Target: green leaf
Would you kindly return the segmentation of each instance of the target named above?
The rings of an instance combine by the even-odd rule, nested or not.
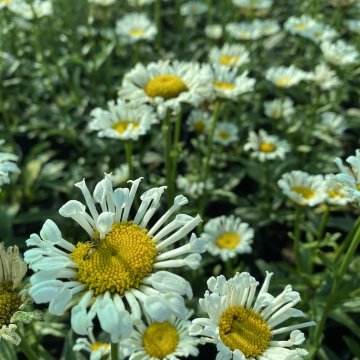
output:
[[[15,347],[9,342],[5,340],[0,340],[0,357],[1,359],[12,360],[17,360],[17,356],[16,354]]]
[[[330,318],[331,318],[339,323],[343,325],[353,332],[356,336],[360,337],[360,326],[348,315],[343,311],[340,309],[336,309],[336,310],[330,313]]]
[[[360,359],[360,346],[358,341],[354,340],[354,339],[347,336],[343,336],[343,339],[354,355],[359,359]]]

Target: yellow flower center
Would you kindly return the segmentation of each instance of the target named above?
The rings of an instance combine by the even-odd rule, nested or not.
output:
[[[299,23],[301,24],[297,24],[295,27],[295,29],[301,31],[305,30],[309,28],[309,25],[306,23]]]
[[[107,349],[109,348],[109,344],[100,342],[96,342],[91,344],[91,350],[93,351],[97,351],[101,348]]]
[[[329,191],[328,189],[328,194],[330,198],[343,198],[344,196],[344,195],[340,190],[336,189],[330,189]]]
[[[0,284],[0,329],[4,325],[8,325],[12,316],[18,309],[22,303],[20,298],[18,295],[17,291],[13,290],[12,282],[5,282]]]
[[[96,233],[96,239],[92,242],[78,243],[71,257],[78,267],[78,280],[88,286],[88,288],[94,290],[96,295],[105,293],[107,291],[123,295],[125,291],[131,288],[138,288],[143,278],[147,275],[152,272],[155,259],[157,254],[156,247],[156,243],[152,237],[147,234],[147,230],[132,222],[121,222],[113,225],[109,233],[101,241]]]
[[[246,358],[254,358],[262,354],[268,347],[271,337],[271,330],[267,324],[258,313],[251,309],[247,309],[242,306],[232,306],[227,309],[220,318],[219,329],[220,337],[224,344],[229,347],[233,351],[239,348]]]
[[[274,152],[276,149],[276,145],[275,145],[271,143],[269,143],[261,142],[259,146],[259,149],[261,152],[270,153]]]
[[[175,351],[177,346],[179,342],[179,337],[178,333],[176,329],[173,325],[168,322],[163,322],[161,323],[151,323],[145,331],[143,335],[143,345],[146,351],[151,358],[157,358],[162,359]]]
[[[125,132],[130,125],[132,125],[132,132],[138,128],[139,127],[139,123],[135,121],[127,120],[121,120],[113,125],[112,128],[118,132],[120,134],[126,133]]]
[[[315,192],[310,189],[306,187],[298,186],[296,186],[291,189],[291,190],[303,196],[307,200],[312,198],[315,194]]]
[[[216,239],[216,244],[218,248],[225,249],[233,249],[237,247],[237,246],[240,242],[240,236],[236,233],[230,232],[226,232],[222,234]]]
[[[205,125],[203,121],[201,120],[197,120],[196,122],[195,120],[194,127],[195,131],[199,133],[204,131],[205,129]]]
[[[227,55],[223,55],[219,57],[219,62],[224,65],[229,66],[236,64],[238,60],[238,57],[236,56]]]
[[[224,131],[218,131],[218,136],[224,140],[225,140],[229,139],[230,135],[228,132]]]
[[[278,78],[275,82],[277,86],[282,87],[287,87],[291,86],[293,82],[293,78],[289,76],[285,76]]]
[[[5,6],[10,4],[12,0],[0,0],[0,4],[6,5]]]
[[[187,91],[188,89],[186,85],[181,78],[175,75],[169,74],[160,75],[155,77],[148,81],[144,89],[146,94],[151,97],[161,97],[166,100],[170,99],[175,98],[181,93]]]
[[[235,89],[235,85],[232,84],[227,82],[215,82],[217,81],[213,82],[213,86],[218,89],[224,91],[224,90],[231,91]]]
[[[360,191],[360,183],[357,183],[356,186],[357,190]]]
[[[136,37],[142,37],[144,34],[144,30],[140,28],[134,28],[129,31],[129,33],[130,35]]]

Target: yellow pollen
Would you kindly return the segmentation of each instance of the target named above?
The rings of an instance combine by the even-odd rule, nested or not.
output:
[[[146,94],[151,97],[161,97],[166,100],[170,99],[175,98],[181,93],[187,91],[188,89],[186,85],[181,78],[175,75],[169,74],[160,75],[155,77],[148,81],[144,89]]]
[[[130,35],[136,37],[142,37],[144,34],[144,30],[140,28],[134,28],[129,31],[129,33]]]
[[[123,120],[119,121],[112,126],[112,128],[118,132],[120,134],[126,133],[125,132],[130,125],[132,125],[132,132],[138,128],[139,127],[139,123],[135,121],[127,120]]]
[[[275,145],[271,143],[267,143],[261,142],[259,146],[259,149],[261,152],[270,153],[274,152],[276,149],[276,145]]]
[[[164,322],[160,323],[151,323],[145,331],[143,335],[143,345],[146,351],[150,357],[155,358],[162,359],[168,355],[172,354],[176,349],[179,342],[179,337],[178,333],[176,329],[173,325],[168,322]]]
[[[9,5],[10,4],[12,0],[0,0],[0,4],[7,5]]]
[[[357,190],[360,191],[360,183],[357,183],[356,186]]]
[[[309,25],[306,23],[299,23],[301,24],[297,24],[295,27],[295,29],[301,31],[305,30],[309,28]]]
[[[224,91],[224,90],[231,91],[235,89],[235,85],[232,84],[227,82],[213,82],[213,86],[218,89]]]
[[[77,279],[95,292],[96,295],[105,293],[107,291],[123,295],[126,290],[139,287],[143,278],[152,272],[155,259],[157,254],[155,239],[147,234],[147,230],[132,222],[120,222],[112,225],[110,232],[102,240],[97,237],[93,242],[78,243],[71,257],[78,267]]]
[[[197,120],[196,122],[195,120],[194,127],[195,131],[199,133],[204,131],[205,129],[205,125],[203,121],[201,120]]]
[[[22,303],[20,298],[18,295],[17,291],[13,290],[12,282],[5,282],[0,284],[0,329],[4,325],[8,325],[12,316],[18,309]]]
[[[100,349],[101,347],[107,349],[109,348],[109,344],[100,342],[96,342],[91,345],[91,347],[92,351],[96,351]]]
[[[328,194],[330,198],[343,198],[344,196],[344,195],[340,190],[334,189],[330,189],[329,191],[328,189]]]
[[[251,309],[247,309],[242,306],[232,306],[227,309],[220,318],[219,327],[220,337],[224,344],[229,347],[233,351],[239,348],[246,358],[254,358],[262,354],[268,347],[271,337],[271,330],[267,324],[258,313]]]
[[[219,62],[224,65],[228,66],[235,65],[238,61],[238,57],[236,56],[227,55],[223,55],[219,57]]]
[[[307,200],[312,198],[315,194],[315,192],[308,188],[300,186],[296,186],[291,189],[291,190],[303,196]]]
[[[293,82],[293,78],[289,76],[285,76],[278,78],[275,82],[277,86],[282,87],[287,87],[291,86]]]
[[[230,135],[228,132],[224,131],[218,131],[218,136],[224,140],[225,140],[229,139]]]
[[[237,247],[237,246],[240,242],[240,236],[236,233],[230,232],[226,232],[222,234],[216,239],[216,244],[218,248],[227,249],[233,249]]]

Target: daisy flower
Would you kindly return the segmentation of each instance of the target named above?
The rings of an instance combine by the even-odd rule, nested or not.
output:
[[[139,105],[126,102],[118,98],[116,102],[112,100],[108,102],[108,110],[104,110],[100,108],[93,109],[90,114],[93,120],[89,123],[89,129],[99,131],[97,136],[124,140],[138,140],[139,136],[145,135],[149,130],[152,125],[158,122],[158,120],[152,108],[144,104]]]
[[[325,177],[324,185],[327,195],[326,202],[331,205],[340,206],[345,206],[350,203],[352,202],[352,201],[351,197],[350,199],[347,193],[343,188],[342,184],[338,182],[333,174],[327,174]]]
[[[143,310],[156,320],[161,322],[173,313],[181,317],[185,314],[185,308],[183,295],[192,298],[192,290],[190,284],[180,276],[165,270],[167,268],[188,266],[193,269],[198,268],[201,258],[200,253],[205,251],[205,242],[193,234],[189,242],[177,248],[173,246],[190,233],[201,221],[199,216],[193,217],[181,213],[170,222],[171,215],[177,212],[188,200],[180,195],[175,198],[173,206],[155,222],[153,216],[160,205],[161,197],[166,187],[152,188],[142,194],[139,208],[134,216],[129,215],[141,178],[131,182],[131,189],[121,188],[113,190],[110,178],[106,173],[105,178],[96,185],[92,196],[84,180],[76,184],[83,194],[87,207],[79,201],[70,200],[58,210],[63,217],[71,218],[81,226],[88,234],[88,241],[74,245],[63,238],[57,225],[51,220],[46,221],[39,235],[33,233],[27,241],[27,245],[32,248],[26,251],[25,260],[34,272],[30,280],[32,286],[29,291],[36,303],[49,303],[49,313],[62,316],[66,310],[71,308],[71,324],[74,331],[81,335],[87,335],[89,327],[93,327],[93,320],[97,315],[102,330],[110,334],[112,343],[130,335],[133,319],[140,319]]]
[[[223,30],[222,31],[222,26],[218,24],[210,24],[205,26],[205,34],[208,38],[217,40],[221,38]]]
[[[155,36],[157,35],[157,31],[156,27],[152,21],[143,13],[129,13],[122,18],[116,22],[116,32],[119,37],[123,43],[129,44],[137,42],[143,40],[150,41],[154,40]]]
[[[31,4],[24,0],[12,0],[8,5],[9,10],[20,16],[24,17],[25,19],[32,20],[35,16],[39,18],[46,16],[52,15],[52,5],[51,1],[43,0],[33,0]]]
[[[311,80],[313,80],[317,86],[318,86],[323,90],[329,90],[333,88],[339,87],[341,84],[336,72],[329,67],[326,63],[323,62],[316,66],[314,71],[310,74]]]
[[[294,103],[292,99],[288,97],[283,98],[285,99],[275,99],[271,101],[265,101],[264,104],[264,112],[267,117],[274,119],[279,119],[283,118],[287,120],[289,120],[295,112]]]
[[[188,1],[180,6],[180,14],[183,16],[196,16],[201,15],[207,12],[208,10],[208,5],[202,1],[192,0],[194,1]]]
[[[13,323],[14,321],[14,316],[24,303],[24,299],[19,293],[19,286],[27,271],[26,263],[22,259],[17,246],[9,247],[5,249],[4,244],[0,242],[0,322],[0,340],[4,339],[9,341],[15,345],[19,345],[21,341],[20,336],[16,333],[17,325]]]
[[[322,175],[311,175],[305,172],[297,170],[295,170],[288,173],[283,174],[279,181],[278,180],[278,185],[284,194],[286,196],[291,200],[296,203],[303,206],[313,206],[317,205],[321,203],[325,200],[326,196],[326,192],[324,186],[324,179]]]
[[[353,64],[358,61],[359,54],[355,47],[351,45],[340,39],[334,43],[332,43],[329,41],[325,41],[320,44],[320,47],[326,61],[334,65],[343,66]]]
[[[209,179],[206,180],[206,183],[202,181],[198,178],[198,176],[193,175],[181,176],[183,175],[178,175],[176,181],[177,188],[181,191],[185,192],[185,193],[191,197],[191,198],[196,199],[203,195],[204,191],[209,191],[213,189],[214,189],[214,185],[212,181]]]
[[[357,34],[360,34],[360,20],[351,19],[346,21],[345,22],[345,23],[348,29],[353,32]]]
[[[4,184],[10,183],[10,174],[13,173],[20,173],[20,171],[15,162],[19,159],[18,158],[17,156],[13,154],[4,152],[0,152],[0,192],[1,190],[1,186]],[[4,140],[0,140],[0,146],[4,144]]]
[[[304,317],[303,312],[293,307],[301,301],[299,293],[293,290],[291,286],[287,285],[282,293],[275,297],[268,293],[269,284],[273,273],[267,272],[265,280],[257,296],[255,295],[259,282],[248,273],[242,271],[227,281],[224,276],[212,277],[207,281],[208,289],[200,300],[200,306],[209,317],[193,319],[189,334],[201,336],[203,340],[215,344],[218,351],[217,359],[228,360],[262,360],[301,359],[309,353],[305,350],[297,347],[292,348],[303,343],[305,339],[304,335],[299,329],[316,325],[313,321],[306,322],[288,326],[283,326],[284,322],[294,317]],[[290,338],[286,340],[274,340],[275,336],[290,333]]]
[[[8,4],[10,4],[12,0],[0,0],[0,9],[6,7],[10,5]]]
[[[354,155],[349,156],[345,161],[351,166],[345,166],[343,162],[340,158],[336,158],[335,162],[339,169],[340,169],[341,173],[335,175],[335,179],[341,184],[349,197],[356,202],[360,203],[360,149],[357,149]]]
[[[254,88],[255,83],[255,79],[247,77],[249,71],[245,71],[240,75],[237,74],[237,68],[230,68],[219,65],[214,65],[213,68],[212,75],[213,77],[211,82],[213,86],[213,90],[217,98],[229,99],[234,101],[238,99],[240,95],[252,91]],[[210,73],[211,72],[211,68],[209,64],[206,67]]]
[[[189,327],[192,323],[189,319],[193,311],[186,311],[186,315],[184,319],[180,319],[173,315],[163,321],[159,322],[147,317],[145,322],[137,320],[134,324],[136,328],[131,335],[129,339],[120,343],[120,350],[125,357],[129,357],[129,360],[176,360],[180,358],[192,356],[195,357],[200,353],[197,347],[201,342],[197,337],[189,336]]]
[[[80,338],[76,339],[76,342],[72,349],[77,352],[84,351],[90,353],[90,360],[100,360],[105,357],[110,355],[110,343],[100,342],[96,341],[92,328],[88,328],[88,338]]]
[[[274,135],[269,135],[266,131],[261,129],[258,134],[253,131],[250,132],[247,143],[243,146],[245,151],[251,151],[251,157],[257,159],[261,162],[277,159],[284,159],[286,154],[290,149],[288,142],[286,140],[282,140],[278,137]]]
[[[213,47],[210,51],[209,56],[210,62],[214,64],[227,66],[230,67],[237,68],[245,64],[250,62],[249,53],[245,47],[241,45],[225,43],[221,49],[217,47]]]
[[[274,20],[259,20],[257,19],[253,21],[252,25],[259,30],[263,37],[264,36],[269,36],[274,34],[280,31],[280,26],[278,22]]]
[[[89,4],[90,3],[97,5],[104,6],[109,6],[115,3],[117,1],[115,0],[89,0]]]
[[[229,258],[233,258],[238,254],[250,253],[252,250],[251,245],[253,241],[254,231],[247,223],[242,222],[240,218],[232,215],[230,216],[222,216],[209,220],[204,227],[204,231],[201,236],[207,242],[207,249],[210,254],[214,256],[219,256],[225,263]]]
[[[189,63],[174,61],[171,65],[169,61],[160,61],[156,63],[154,61],[146,66],[138,63],[135,68],[125,75],[119,95],[123,98],[132,101],[138,101],[156,106],[160,116],[163,117],[166,113],[167,108],[179,112],[181,103],[188,103],[192,105],[197,106],[211,95],[211,73],[206,72],[198,63]]]
[[[238,128],[235,124],[228,122],[224,122],[224,121],[216,124],[216,126],[214,134],[214,142],[224,146],[227,146],[237,141],[238,141]]]
[[[129,173],[129,168],[128,164],[123,164],[114,169],[114,171],[109,175],[111,180],[114,185],[121,185],[126,183],[129,179],[130,174]]]
[[[127,0],[127,1],[129,5],[134,7],[139,6],[144,6],[149,5],[153,3],[154,3],[155,0]]]
[[[270,81],[280,88],[288,88],[298,84],[302,81],[309,78],[309,74],[293,65],[288,67],[282,66],[276,67],[272,67],[267,70],[265,74],[266,79]]]
[[[260,39],[263,35],[260,28],[253,25],[255,24],[248,22],[243,22],[241,23],[231,23],[227,24],[225,28],[227,32],[228,32],[230,36],[237,40],[255,40]]]
[[[191,112],[187,120],[187,124],[189,128],[190,131],[193,131],[199,134],[204,133],[208,130],[210,122],[211,116],[212,115],[208,112],[203,110],[197,109]]]
[[[255,12],[254,16],[265,16],[269,11],[273,3],[273,0],[232,0],[233,4],[238,7],[245,12],[250,14]]]
[[[321,114],[320,118],[320,122],[321,128],[325,129],[326,131],[332,135],[340,136],[344,133],[347,128],[347,124],[345,119],[343,115],[332,112],[325,112]]]

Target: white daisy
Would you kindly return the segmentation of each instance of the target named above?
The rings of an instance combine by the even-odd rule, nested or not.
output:
[[[4,244],[0,242],[0,324],[0,340],[4,339],[11,342],[16,345],[20,345],[21,339],[16,331],[18,326],[13,323],[13,318],[16,313],[23,304],[23,300],[19,292],[19,285],[26,273],[27,269],[25,262],[22,259],[17,246],[9,247],[5,249]]]
[[[286,140],[282,140],[278,137],[274,135],[269,135],[266,131],[261,129],[258,134],[253,131],[250,132],[247,143],[244,146],[244,151],[251,151],[251,157],[255,158],[262,162],[270,160],[279,159],[284,159],[286,154],[290,149],[288,142]]]
[[[110,344],[108,343],[96,341],[93,333],[93,329],[89,327],[88,332],[88,338],[80,338],[76,339],[76,342],[72,349],[77,352],[84,351],[90,353],[90,360],[100,360],[105,357],[110,355]]]
[[[207,281],[208,289],[199,302],[202,309],[207,313],[209,318],[198,318],[193,320],[190,329],[190,334],[201,336],[205,341],[216,344],[218,352],[217,359],[226,360],[260,360],[301,359],[309,353],[305,350],[300,348],[291,348],[303,343],[305,339],[304,335],[299,329],[315,325],[313,321],[287,326],[280,326],[286,321],[294,317],[304,317],[303,312],[293,307],[301,301],[299,293],[292,290],[291,286],[287,285],[282,293],[275,297],[268,293],[269,284],[273,273],[266,273],[266,278],[257,296],[255,295],[259,282],[248,273],[242,271],[227,281],[224,276],[212,277]],[[275,335],[290,333],[290,338],[286,340],[274,340]]]
[[[270,81],[280,88],[286,88],[291,87],[300,83],[301,81],[309,79],[309,74],[293,65],[288,67],[282,66],[276,67],[272,67],[267,70],[265,74],[266,79]]]
[[[349,156],[345,161],[351,166],[345,166],[343,162],[340,158],[336,158],[335,161],[341,172],[340,174],[335,174],[335,179],[340,183],[347,194],[353,201],[360,203],[360,149],[357,149],[354,155]]]
[[[198,109],[192,110],[187,120],[187,124],[189,128],[190,131],[193,131],[199,134],[207,132],[210,122],[211,118],[211,114],[207,111]]]
[[[115,3],[117,1],[115,0],[89,0],[89,4],[90,3],[97,5],[104,6],[109,6]]]
[[[271,19],[265,20],[259,20],[257,19],[252,22],[252,26],[256,29],[260,29],[259,30],[263,37],[264,36],[269,36],[274,34],[280,31],[281,29],[280,25],[279,24],[276,20],[269,20]]]
[[[128,100],[146,102],[157,107],[160,116],[163,117],[168,109],[179,111],[181,102],[188,103],[197,106],[206,99],[210,97],[212,91],[211,86],[211,74],[206,71],[197,63],[186,63],[176,61],[170,64],[169,61],[160,61],[156,63],[151,63],[146,66],[138,63],[135,68],[125,75],[119,95]]]
[[[200,353],[197,347],[201,341],[197,337],[189,336],[189,327],[191,323],[189,319],[193,311],[186,311],[186,315],[184,319],[179,319],[173,315],[161,322],[155,321],[147,317],[146,321],[136,321],[135,324],[136,329],[126,341],[122,341],[120,345],[120,350],[124,356],[130,360],[176,360],[180,358],[192,356],[195,357]]]
[[[130,174],[129,173],[129,168],[128,164],[123,164],[114,169],[114,171],[109,175],[113,184],[117,186],[125,184],[129,179]]]
[[[249,52],[247,50],[245,46],[235,44],[231,44],[225,43],[222,48],[214,47],[210,50],[209,57],[211,63],[231,67],[237,68],[241,66],[250,62]]]
[[[210,24],[205,26],[205,34],[208,38],[217,40],[221,38],[223,30],[222,31],[222,26],[218,24]]]
[[[157,30],[155,24],[151,21],[149,19],[146,14],[142,13],[129,13],[116,22],[116,32],[122,42],[128,44],[134,43],[143,40],[150,41],[154,40],[154,39],[157,34]]]
[[[341,39],[332,44],[330,41],[325,41],[320,44],[320,47],[323,53],[325,60],[330,63],[334,65],[343,66],[353,64],[358,62],[359,54],[355,47],[351,45]]]
[[[345,21],[345,23],[347,27],[350,31],[360,35],[360,20],[355,19],[352,19]]]
[[[253,14],[256,16],[265,16],[269,11],[273,3],[273,0],[232,0],[233,4],[241,9],[241,10],[250,15]]]
[[[89,238],[88,242],[79,242],[75,245],[62,238],[61,232],[53,221],[47,219],[39,235],[33,233],[27,241],[27,245],[32,248],[26,251],[25,260],[34,272],[30,279],[31,285],[29,292],[36,303],[49,303],[49,313],[61,316],[66,310],[71,308],[71,326],[77,334],[86,335],[89,327],[93,327],[93,319],[97,316],[102,329],[110,335],[112,343],[130,335],[133,319],[140,319],[143,310],[157,321],[165,321],[173,312],[180,317],[185,315],[184,294],[191,299],[192,291],[190,284],[180,276],[164,270],[166,268],[187,266],[193,269],[198,268],[201,258],[200,253],[206,250],[204,241],[192,234],[190,241],[177,248],[173,246],[190,233],[201,221],[199,216],[193,217],[182,214],[177,215],[173,221],[168,221],[188,200],[180,195],[175,198],[174,205],[157,220],[148,225],[159,206],[165,187],[151,188],[140,196],[141,202],[138,210],[133,217],[129,215],[141,178],[132,182],[131,189],[123,188],[113,190],[110,176],[106,175],[96,186],[92,197],[84,180],[76,184],[83,194],[87,207],[77,200],[69,200],[59,211],[62,216],[72,218],[88,233]]]
[[[208,5],[202,1],[195,0],[189,1],[188,1],[180,6],[180,14],[183,16],[196,16],[204,14],[208,11]]]
[[[325,112],[321,114],[320,119],[321,123],[320,121],[321,128],[325,129],[329,134],[339,136],[343,135],[343,134],[347,128],[347,123],[343,115],[334,113],[335,112]]]
[[[288,173],[283,174],[279,181],[278,180],[278,185],[284,194],[286,196],[291,200],[296,203],[303,206],[314,206],[319,204],[323,202],[326,197],[326,193],[324,185],[324,179],[322,175],[311,175],[303,171],[295,170]]]
[[[295,112],[294,103],[292,99],[288,97],[286,97],[283,99],[278,98],[270,101],[265,101],[264,104],[264,112],[267,117],[274,119],[279,119],[283,118],[287,120],[288,120],[293,116]]]
[[[127,1],[129,5],[134,7],[139,6],[144,6],[149,5],[153,3],[154,3],[155,0],[127,0]]]
[[[329,67],[326,63],[322,62],[314,68],[316,69],[310,74],[311,78],[315,83],[317,85],[323,90],[329,90],[333,88],[339,87],[341,84],[336,72]]]
[[[10,5],[8,4],[10,4],[12,0],[0,0],[0,9],[6,7]]]
[[[212,72],[212,81],[213,89],[216,97],[226,99],[237,100],[239,96],[245,93],[252,91],[254,88],[255,83],[255,79],[247,77],[249,71],[245,71],[240,75],[237,74],[237,68],[230,68],[219,65],[214,65],[212,69],[208,64],[204,67],[207,68],[209,73]]]
[[[205,224],[204,231],[200,236],[207,242],[207,249],[210,254],[214,256],[219,256],[225,263],[229,258],[233,258],[238,254],[250,253],[252,250],[251,245],[253,241],[254,231],[247,223],[243,222],[240,218],[231,215],[229,216],[221,216],[210,220]]]
[[[233,143],[238,141],[238,126],[230,122],[221,121],[216,124],[216,126],[214,134],[214,142],[224,146],[227,146]]]
[[[325,183],[324,181],[325,190],[327,194],[326,202],[331,205],[340,206],[345,206],[350,203],[352,202],[352,200],[344,189],[341,183],[338,182],[333,174],[327,174],[325,177]]]
[[[5,152],[0,152],[0,192],[1,190],[1,185],[10,183],[10,174],[13,173],[20,173],[20,171],[15,162],[19,159],[18,158],[17,156],[13,154]],[[0,146],[4,144],[4,140],[0,140]]]
[[[31,5],[25,0],[12,0],[8,5],[9,10],[20,16],[21,16],[29,20],[33,19],[35,16],[39,18],[46,16],[52,15],[52,5],[51,1],[43,0],[33,0]]]
[[[230,23],[225,26],[226,30],[234,39],[239,40],[255,40],[260,39],[263,35],[260,28],[253,25],[253,23],[247,22],[243,22],[241,23]]]
[[[145,135],[148,132],[152,125],[158,122],[158,120],[152,108],[143,104],[140,105],[126,102],[117,98],[117,102],[111,101],[108,102],[108,110],[104,110],[100,108],[93,109],[90,114],[93,120],[89,123],[89,129],[99,131],[99,137],[105,137],[123,140],[138,140],[139,136]]]
[[[184,192],[192,198],[194,199],[198,199],[202,194],[203,196],[204,191],[209,191],[213,189],[214,189],[214,185],[212,181],[209,179],[206,180],[206,182],[201,181],[198,176],[192,175],[188,175],[184,176],[182,175],[178,175],[176,181],[177,189],[183,192]]]

